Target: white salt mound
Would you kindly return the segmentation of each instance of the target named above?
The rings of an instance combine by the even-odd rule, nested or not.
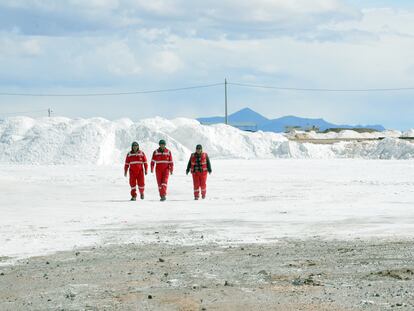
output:
[[[406,131],[403,133],[402,134],[403,137],[414,137],[414,129],[412,129],[407,131]]]
[[[146,153],[148,158],[157,147],[159,139],[166,139],[168,148],[173,152],[174,160],[186,160],[194,149],[196,144],[201,143],[212,158],[241,158],[245,159],[294,158],[356,158],[379,159],[414,159],[414,143],[396,139],[397,132],[379,133],[388,137],[381,141],[359,142],[342,142],[331,145],[319,145],[289,141],[284,134],[260,131],[255,133],[245,132],[224,124],[210,125],[201,125],[197,120],[181,118],[169,120],[158,117],[134,122],[128,119],[110,121],[102,118],[80,119],[71,119],[59,117],[34,119],[26,117],[14,117],[0,121],[0,163],[33,164],[88,164],[109,165],[122,163],[132,141],[138,141],[141,149]],[[362,134],[347,130],[335,135],[331,133],[324,134],[312,133],[313,138],[361,138]],[[407,136],[414,136],[414,130],[403,133]]]

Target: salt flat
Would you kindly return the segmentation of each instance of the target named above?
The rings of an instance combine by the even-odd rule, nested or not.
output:
[[[20,258],[98,244],[102,245],[132,242],[141,243],[151,243],[155,242],[176,244],[273,242],[285,237],[298,238],[344,239],[369,238],[401,239],[414,237],[414,160],[371,160],[349,159],[311,160],[285,159],[263,160],[212,160],[213,174],[209,176],[207,199],[203,201],[192,201],[192,178],[184,174],[186,162],[176,162],[175,174],[170,177],[168,201],[159,203],[154,175],[148,174],[145,201],[129,202],[129,184],[123,176],[123,166],[80,166],[64,165],[60,166],[0,165],[0,255],[6,264],[10,258]],[[164,232],[161,239],[154,232]]]

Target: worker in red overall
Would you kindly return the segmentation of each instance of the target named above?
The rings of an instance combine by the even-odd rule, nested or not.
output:
[[[140,194],[140,198],[144,200],[145,179],[143,174],[147,175],[148,164],[147,163],[147,159],[144,153],[139,149],[139,145],[137,142],[133,142],[131,147],[131,151],[127,154],[125,162],[124,171],[125,178],[129,169],[129,181],[131,189],[131,201],[136,201],[137,194],[136,189],[137,184]]]
[[[199,143],[196,147],[196,152],[192,153],[187,166],[186,172],[187,176],[190,171],[191,171],[193,179],[194,193],[194,199],[197,200],[199,199],[200,191],[201,190],[202,199],[205,199],[206,195],[206,187],[207,173],[211,174],[212,170],[210,161],[207,153],[203,152],[202,147]]]
[[[159,148],[153,152],[151,163],[151,172],[152,174],[155,166],[156,175],[157,181],[160,197],[160,201],[165,201],[166,199],[168,179],[170,174],[173,174],[173,161],[171,152],[166,148],[166,144],[165,140],[159,140]]]

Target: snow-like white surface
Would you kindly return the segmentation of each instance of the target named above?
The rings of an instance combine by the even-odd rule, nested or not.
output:
[[[402,137],[414,137],[414,129],[410,129],[412,130],[404,131],[406,132],[402,133]]]
[[[414,159],[414,143],[394,138],[401,136],[401,132],[395,131],[362,134],[348,130],[337,133],[318,134],[314,133],[305,133],[314,138],[365,138],[388,137],[382,141],[344,142],[322,145],[289,141],[285,135],[267,132],[248,133],[223,124],[211,125],[202,125],[196,120],[182,118],[171,120],[159,118],[147,119],[136,122],[126,119],[111,121],[102,118],[80,119],[71,119],[58,117],[33,119],[26,117],[15,117],[0,121],[0,163],[35,164],[47,165],[52,164],[69,164],[73,165],[86,164],[111,165],[122,163],[132,141],[137,140],[143,150],[149,157],[160,139],[166,139],[168,148],[171,149],[176,160],[184,160],[199,142],[211,157],[225,159],[313,158],[317,159],[328,158],[404,159]]]
[[[308,238],[313,237],[346,239],[360,237],[378,237],[397,238],[414,237],[414,161],[338,159],[332,160],[300,160],[284,159],[262,160],[217,160],[212,158],[213,173],[208,180],[208,200],[193,202],[191,177],[184,174],[186,162],[179,162],[170,182],[168,201],[159,203],[154,175],[148,175],[145,201],[129,202],[129,185],[123,175],[122,166],[46,166],[0,165],[0,256],[21,257],[98,244],[133,242],[202,243],[209,242],[226,243],[274,241],[282,237]]]

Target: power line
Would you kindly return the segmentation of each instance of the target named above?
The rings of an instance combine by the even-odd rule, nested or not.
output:
[[[45,93],[22,93],[0,92],[0,96],[15,96],[38,97],[81,97],[104,96],[136,95],[141,94],[162,93],[182,91],[195,89],[215,87],[223,85],[223,83],[216,83],[212,84],[207,84],[194,86],[175,88],[161,89],[137,91],[123,92],[95,93],[71,93],[73,94],[65,93],[61,94]],[[270,89],[290,91],[298,91],[321,92],[377,92],[400,91],[410,91],[414,90],[414,87],[383,88],[352,89],[340,89],[318,88],[281,87],[277,86],[250,84],[246,83],[230,82],[227,81],[227,85],[232,85],[242,87],[255,88]]]
[[[278,90],[295,91],[299,91],[322,92],[377,92],[400,91],[409,91],[414,90],[414,87],[391,88],[383,88],[361,89],[339,89],[317,88],[308,88],[286,87],[282,87],[262,85],[239,83],[227,82],[227,84],[236,86],[253,88],[274,89]]]
[[[152,90],[137,91],[125,92],[101,93],[85,93],[63,94],[51,94],[43,93],[45,94],[37,93],[1,93],[0,91],[0,96],[20,96],[43,97],[80,97],[103,96],[108,96],[131,95],[142,94],[159,93],[172,92],[189,90],[194,89],[206,88],[218,86],[223,85],[223,83],[217,83],[213,84],[209,84],[194,86],[185,87],[177,88],[162,89]]]

